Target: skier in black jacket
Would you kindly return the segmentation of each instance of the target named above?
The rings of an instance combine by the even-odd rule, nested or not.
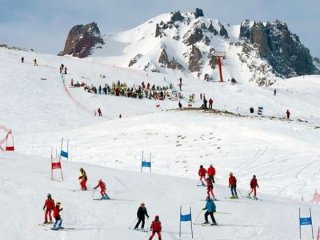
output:
[[[141,230],[142,229],[144,229],[145,221],[145,217],[146,215],[148,219],[149,217],[149,216],[147,212],[147,210],[144,203],[141,203],[140,207],[138,208],[137,215],[138,221],[134,228],[136,230],[137,230],[140,223],[142,222]]]

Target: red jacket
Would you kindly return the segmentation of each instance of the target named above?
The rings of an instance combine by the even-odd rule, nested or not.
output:
[[[98,185],[95,187],[93,188],[95,189],[99,187],[102,189],[100,190],[106,190],[106,186],[104,182],[103,181],[99,181]]]
[[[161,222],[159,220],[155,220],[153,221],[152,222],[152,223],[150,227],[151,230],[152,228],[152,231],[156,232],[160,232],[162,228],[161,226]]]
[[[50,210],[54,209],[54,200],[52,199],[47,199],[45,202],[44,207],[43,205],[43,209],[47,208],[45,209]]]
[[[207,171],[206,170],[205,168],[200,168],[198,172],[198,175],[201,176],[205,176]]]
[[[213,167],[209,167],[207,171],[209,177],[210,176],[214,176],[216,172],[215,173],[215,168]]]
[[[258,183],[256,178],[253,178],[250,183],[250,187],[252,188],[259,187]]]
[[[235,186],[237,182],[236,178],[232,175],[232,176],[229,177],[229,186]]]
[[[56,205],[53,212],[53,216],[56,217],[60,216],[60,211],[64,210],[61,208],[61,210],[59,205]]]

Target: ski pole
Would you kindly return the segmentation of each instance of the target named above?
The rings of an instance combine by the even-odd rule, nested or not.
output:
[[[214,213],[219,214],[230,214],[232,213],[224,212],[219,212],[217,211]]]
[[[203,211],[203,209],[201,209],[201,210],[197,216],[195,220],[196,223],[198,219]]]
[[[240,193],[241,197],[245,197],[244,196],[240,190],[241,189],[238,189],[236,190]]]
[[[94,198],[94,195],[95,189],[93,189],[92,194],[92,198]]]

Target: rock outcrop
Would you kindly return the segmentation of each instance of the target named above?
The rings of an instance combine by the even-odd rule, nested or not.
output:
[[[279,77],[291,77],[309,74],[313,74],[318,73],[318,69],[314,66],[313,60],[308,49],[301,44],[298,36],[290,32],[286,24],[277,20],[274,22],[267,22],[265,25],[261,22],[254,22],[247,20],[242,23],[240,29],[240,38],[249,41],[249,43],[256,45],[261,58],[266,59],[273,68],[273,70]]]
[[[189,58],[189,64],[188,69],[192,72],[200,72],[201,68],[201,63],[202,55],[200,51],[196,46],[192,45],[192,49]]]
[[[100,31],[96,23],[92,22],[92,23],[85,25],[77,25],[73,27],[72,28],[69,33],[65,44],[64,50],[57,55],[61,56],[66,55],[71,55],[75,57],[83,58],[89,56],[92,52],[94,48],[99,47],[99,45],[104,44],[104,40],[102,39],[100,35]]]

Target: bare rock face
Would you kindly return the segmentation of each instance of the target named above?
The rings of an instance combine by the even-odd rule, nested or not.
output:
[[[189,57],[189,64],[188,69],[192,72],[199,72],[201,69],[201,63],[202,55],[200,51],[196,46],[192,45],[192,50]]]
[[[166,66],[167,66],[167,65],[169,62],[167,53],[165,49],[163,49],[160,55],[158,62],[163,65]]]
[[[65,44],[64,50],[57,55],[61,56],[66,55],[71,55],[75,57],[84,58],[90,55],[91,55],[92,51],[97,45],[104,44],[104,42],[100,35],[100,31],[96,23],[92,22],[92,23],[85,25],[77,25],[73,27],[72,28],[69,33]]]
[[[192,45],[202,40],[203,36],[204,37],[202,29],[197,27],[197,28],[194,29],[192,33],[188,36],[186,36],[190,33],[188,33],[183,37],[185,38],[184,43],[189,46],[190,45]]]
[[[195,18],[203,17],[204,16],[203,11],[202,9],[196,8],[196,11],[194,12]]]
[[[222,36],[226,38],[228,38],[228,33],[224,26],[222,25],[221,24],[220,35],[221,36]]]
[[[257,46],[259,55],[263,58],[266,59],[273,68],[274,72],[281,77],[291,77],[309,74],[318,74],[319,71],[315,65],[308,49],[300,43],[299,37],[290,32],[286,24],[281,22],[278,20],[264,24],[260,22],[254,22],[247,20],[242,23],[240,29],[240,38],[248,41],[248,42]]]
[[[167,65],[167,68],[174,69],[184,70],[184,68],[178,61],[173,58]]]
[[[213,26],[211,22],[208,28],[208,31],[214,34],[215,36],[218,35],[218,32]]]
[[[143,56],[141,54],[137,54],[135,57],[130,60],[128,67],[130,67],[138,62],[138,60]]]

